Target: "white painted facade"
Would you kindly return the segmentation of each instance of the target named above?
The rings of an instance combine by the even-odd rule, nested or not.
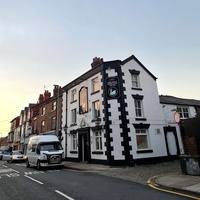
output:
[[[156,80],[156,77],[149,72],[133,55],[124,61],[116,61],[104,62],[84,74],[64,87],[65,92],[63,94],[62,125],[67,127],[63,132],[64,138],[62,142],[64,149],[66,159],[74,161],[85,161],[97,163],[105,163],[110,165],[119,164],[129,164],[137,162],[138,160],[167,157],[177,155],[182,147],[180,132],[176,131],[177,127],[175,123],[175,129],[166,127],[169,125],[164,108],[160,103]],[[80,113],[80,102],[79,93],[83,88],[87,90],[87,95],[88,111],[84,113]],[[93,102],[100,101],[100,115],[98,119],[94,119],[94,113]],[[120,95],[113,98],[108,94],[110,88],[116,88]],[[92,80],[98,79],[99,87],[99,91],[93,92]],[[137,84],[140,84],[136,88],[132,87],[133,78],[132,75],[137,75]],[[76,108],[76,122],[75,124],[72,112]],[[72,102],[72,93],[76,92],[76,100]],[[114,82],[118,82],[115,87],[110,87]],[[108,83],[112,79],[116,81]],[[97,149],[97,143],[101,145]],[[170,146],[172,144],[176,145],[176,147]],[[96,137],[100,133],[100,138]],[[139,102],[139,108],[136,107]],[[177,146],[177,139],[179,144]]]

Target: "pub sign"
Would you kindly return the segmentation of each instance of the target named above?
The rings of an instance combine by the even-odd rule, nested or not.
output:
[[[106,79],[106,97],[109,99],[116,99],[120,97],[120,91],[119,78],[117,77],[109,77],[107,78]]]

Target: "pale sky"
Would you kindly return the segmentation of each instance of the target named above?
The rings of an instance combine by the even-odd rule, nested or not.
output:
[[[10,129],[10,121],[20,115],[20,111],[30,103],[37,103],[39,94],[43,93],[45,84],[48,90],[52,93],[53,85],[57,84],[63,87],[70,82],[90,69],[90,65],[94,57],[102,57],[104,61],[115,60],[123,60],[133,54],[144,64],[146,68],[158,78],[157,82],[159,94],[176,96],[181,98],[200,99],[200,11],[200,0],[82,0],[0,0],[0,116],[0,137],[6,136]]]

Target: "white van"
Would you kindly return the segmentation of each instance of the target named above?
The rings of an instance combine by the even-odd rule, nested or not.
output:
[[[55,166],[62,166],[63,164],[62,160],[63,154],[64,152],[61,144],[57,136],[53,135],[39,135],[35,136],[32,136],[29,141],[27,148],[26,157],[26,167],[30,167],[30,165],[36,166],[38,170],[42,167]]]

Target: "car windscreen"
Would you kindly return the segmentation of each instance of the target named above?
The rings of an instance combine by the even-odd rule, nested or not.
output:
[[[12,155],[22,155],[22,152],[12,152]]]
[[[43,151],[47,151],[58,150],[62,150],[62,146],[60,142],[49,142],[47,143],[40,143],[40,150]]]

